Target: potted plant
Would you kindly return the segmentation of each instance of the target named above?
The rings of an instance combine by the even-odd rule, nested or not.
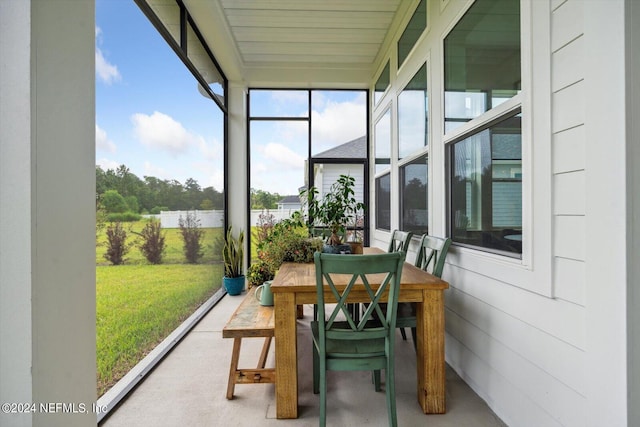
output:
[[[245,278],[243,271],[244,231],[240,232],[237,238],[233,237],[232,228],[230,225],[226,234],[222,253],[224,266],[224,272],[223,283],[226,290],[229,295],[239,295],[244,290]]]
[[[263,284],[266,281],[274,279],[274,272],[270,265],[266,261],[262,260],[258,260],[250,265],[247,271],[247,280],[249,288]]]
[[[319,199],[319,191],[315,186],[301,192],[303,199],[306,203],[310,226],[319,225],[327,227],[331,233],[326,242],[331,247],[323,249],[327,252],[339,253],[343,251],[351,251],[348,245],[341,246],[343,242],[340,236],[345,234],[347,225],[355,222],[356,215],[365,208],[364,204],[356,200],[354,187],[355,185],[355,178],[342,174],[323,197]]]

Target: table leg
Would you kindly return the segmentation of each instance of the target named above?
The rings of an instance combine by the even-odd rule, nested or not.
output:
[[[235,382],[238,365],[240,349],[241,349],[241,344],[242,338],[236,337],[234,341],[230,366],[230,370],[226,398],[229,399],[233,399],[234,390],[236,381]]]
[[[289,418],[297,418],[298,414],[297,356],[297,340],[295,295],[291,293],[274,293],[275,329],[275,334],[276,396],[276,415],[278,419]]]
[[[423,302],[417,304],[417,365],[418,387],[418,399],[424,413],[439,414],[446,412],[446,381],[444,345],[444,296],[442,290],[423,290]]]

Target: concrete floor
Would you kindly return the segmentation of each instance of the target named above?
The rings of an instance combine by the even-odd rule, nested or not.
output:
[[[312,311],[312,306],[305,307],[305,318],[298,321],[299,373],[299,418],[295,420],[278,420],[275,416],[274,384],[236,385],[234,400],[225,398],[233,339],[222,339],[221,330],[243,297],[225,296],[127,398],[101,422],[102,427],[248,426],[318,426],[319,398],[312,393],[311,360],[311,340],[308,326]],[[447,374],[447,413],[443,415],[423,415],[416,398],[415,355],[411,338],[403,342],[398,333],[396,364],[396,390],[398,426],[412,426],[427,425],[431,427],[501,427],[505,426],[480,398],[448,367]],[[375,393],[369,372],[330,372],[327,403],[327,426],[349,426],[353,425],[388,426],[384,391]],[[244,339],[239,367],[255,367],[263,339]],[[272,346],[267,366],[274,366]]]

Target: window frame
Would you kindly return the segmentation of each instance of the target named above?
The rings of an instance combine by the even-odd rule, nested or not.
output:
[[[363,164],[364,182],[363,197],[365,206],[371,207],[369,200],[370,190],[369,174],[371,153],[369,149],[370,133],[370,124],[369,120],[371,109],[371,97],[369,91],[361,88],[293,88],[256,86],[247,88],[245,98],[246,130],[247,134],[246,147],[247,153],[251,153],[251,124],[259,122],[299,122],[307,124],[307,142],[306,153],[307,168],[305,181],[309,187],[314,185],[314,165],[322,163],[327,164]],[[367,142],[366,147],[366,153],[364,158],[349,158],[351,159],[319,157],[313,155],[313,96],[313,92],[363,92],[365,96],[365,125]],[[307,96],[307,116],[294,116],[282,114],[274,116],[251,115],[251,92],[304,92]],[[246,157],[246,176],[247,186],[246,191],[247,229],[251,229],[251,174],[251,154]],[[369,215],[364,214],[364,223],[362,228],[365,246],[369,244],[370,234],[370,226]],[[251,235],[247,235],[248,246],[251,246]]]
[[[410,61],[410,59],[414,54],[416,47],[429,31],[430,29],[429,23],[430,19],[429,8],[430,4],[430,0],[416,0],[415,6],[411,8],[412,12],[411,14],[403,25],[403,29],[395,43],[395,56],[396,62],[395,67],[398,72]],[[415,16],[422,1],[425,1],[425,12],[424,21],[425,25],[420,35],[415,40],[413,44],[402,61],[400,59],[400,42],[408,29],[409,29],[409,25]]]
[[[522,113],[521,105],[516,105],[501,114],[495,116],[491,121],[480,123],[469,131],[461,134],[456,138],[447,142],[445,148],[446,193],[446,225],[447,235],[452,241],[452,245],[468,248],[474,250],[520,260],[522,259],[522,253],[509,252],[484,246],[466,243],[454,240],[453,225],[451,207],[452,209],[452,167],[454,155],[454,148],[457,143],[477,135],[484,131],[489,129],[498,124]],[[484,205],[484,195],[482,196],[483,202],[482,209],[487,209]],[[489,185],[496,181],[492,176]],[[524,236],[524,222],[522,219],[523,234]],[[523,186],[524,176],[521,180],[521,187]],[[524,204],[524,194],[521,195],[522,199]],[[497,181],[507,181],[501,178]],[[491,160],[493,164],[493,157]]]
[[[552,138],[551,113],[552,98],[551,75],[551,7],[549,3],[530,0],[521,0],[520,24],[521,28],[521,69],[522,85],[521,92],[506,102],[446,134],[442,126],[439,137],[446,153],[448,144],[490,121],[516,108],[522,109],[522,232],[523,236],[522,259],[516,259],[454,244],[447,259],[448,263],[461,271],[468,270],[543,296],[553,298],[553,256],[552,159]],[[470,0],[459,11],[440,36],[440,50],[444,52],[444,39],[476,0]],[[441,91],[439,106],[444,124],[444,58],[439,58]],[[449,217],[449,203],[447,199],[443,208],[445,222]],[[444,155],[443,162],[445,177],[450,171]],[[445,181],[445,197],[450,189]]]
[[[427,147],[414,155],[404,158],[402,162],[398,164],[398,177],[399,201],[398,205],[399,207],[398,211],[399,219],[399,229],[403,231],[415,231],[406,229],[403,218],[404,218],[404,180],[406,167],[415,163],[415,161],[424,157],[426,161],[427,173],[425,177],[427,191],[426,200],[426,209],[427,213],[426,224],[426,234],[428,234],[431,212],[430,205],[431,191],[429,190],[430,182],[430,176],[431,172],[429,151]]]
[[[528,122],[527,109],[523,104],[529,100],[524,97],[527,60],[525,58],[528,52],[525,46],[527,42],[525,35],[530,28],[526,27],[525,20],[526,11],[525,4],[528,0],[521,0],[520,9],[520,45],[521,71],[520,75],[521,91],[509,99],[465,122],[460,121],[458,126],[447,132],[446,127],[447,120],[446,113],[446,71],[445,67],[447,63],[445,44],[447,38],[470,10],[477,2],[486,0],[472,0],[464,7],[442,35],[441,40],[441,104],[441,120],[442,138],[445,154],[444,158],[445,168],[445,213],[446,235],[452,239],[452,246],[458,247],[477,252],[517,261],[521,265],[528,265],[530,253],[525,257],[526,248],[530,239],[530,221],[525,223],[525,185],[531,190],[530,168],[525,168],[525,147],[529,147],[531,138],[525,135],[525,122]],[[451,181],[453,149],[456,143],[478,134],[483,131],[517,113],[518,110],[522,116],[522,193],[522,251],[516,258],[511,254],[484,246],[461,243],[453,240],[452,185]],[[526,191],[527,196],[531,195],[531,191]]]

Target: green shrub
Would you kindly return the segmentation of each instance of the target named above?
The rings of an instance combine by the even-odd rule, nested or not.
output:
[[[204,231],[200,227],[200,221],[196,217],[196,215],[188,212],[184,220],[181,216],[179,219],[179,225],[184,243],[183,247],[186,259],[188,263],[196,264],[203,255],[202,246],[202,239],[204,235]]]
[[[137,197],[135,196],[129,196],[125,198],[125,201],[127,205],[129,211],[136,212],[136,213],[140,211],[139,203]]]
[[[107,221],[112,222],[133,222],[141,220],[141,215],[130,211],[120,213],[112,213],[107,215]]]
[[[275,276],[274,272],[271,268],[268,263],[260,259],[259,261],[252,263],[249,267],[246,275],[249,287],[258,286],[268,280],[272,280]]]
[[[150,212],[152,214],[157,215],[161,213],[161,211],[168,211],[169,209],[168,207],[164,206],[156,206],[152,208]]]

